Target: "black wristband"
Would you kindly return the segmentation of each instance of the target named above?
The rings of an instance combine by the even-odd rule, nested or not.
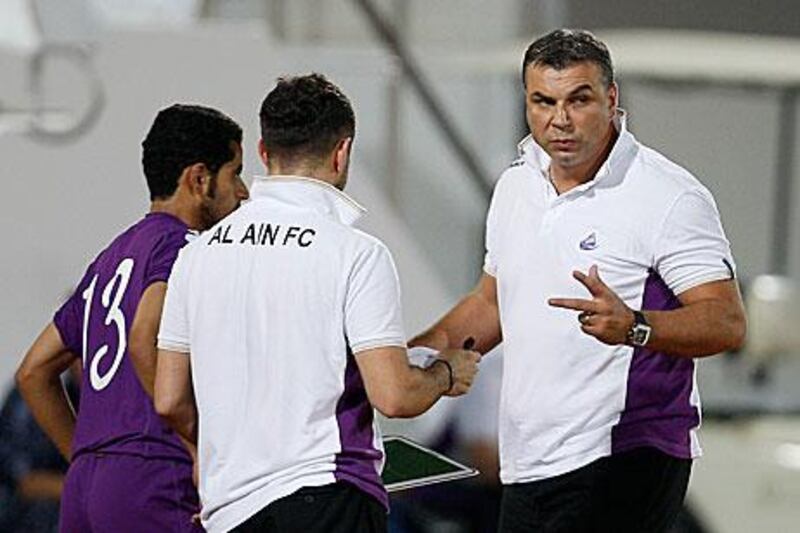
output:
[[[432,363],[434,364],[438,363],[442,363],[446,366],[448,373],[449,382],[449,386],[445,393],[449,393],[453,389],[454,385],[454,375],[453,370],[451,364],[447,361],[443,359],[437,359]]]

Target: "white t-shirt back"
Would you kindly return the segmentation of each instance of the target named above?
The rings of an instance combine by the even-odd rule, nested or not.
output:
[[[210,531],[228,531],[273,501],[304,487],[347,481],[387,505],[388,500],[380,480],[383,456],[380,437],[353,354],[371,348],[406,345],[402,326],[398,277],[390,253],[380,241],[350,226],[364,210],[343,193],[321,181],[298,177],[257,178],[251,190],[251,200],[183,249],[171,273],[159,336],[159,348],[189,353],[199,417],[200,489],[203,525]]]

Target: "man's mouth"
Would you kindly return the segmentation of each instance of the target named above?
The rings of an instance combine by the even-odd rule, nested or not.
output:
[[[576,141],[568,139],[556,139],[558,140],[553,140],[549,143],[551,147],[556,149],[563,150],[567,150],[572,149],[577,145]]]

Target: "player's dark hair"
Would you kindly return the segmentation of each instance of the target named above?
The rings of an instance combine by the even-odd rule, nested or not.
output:
[[[528,48],[525,54],[522,67],[523,85],[525,81],[525,72],[529,65],[550,67],[556,70],[561,70],[581,62],[593,62],[601,69],[604,85],[609,89],[614,81],[614,72],[609,51],[605,44],[599,40],[591,33],[585,30],[567,29],[560,29],[551,32],[533,42]]]
[[[348,99],[339,88],[318,72],[306,75],[294,77],[282,77],[277,80],[277,84],[266,96],[261,105],[259,114],[263,141],[270,156],[290,162],[305,158],[320,158],[330,153],[341,139],[354,136],[355,130],[355,118],[353,109]]]
[[[186,167],[202,162],[214,176],[225,163],[233,160],[236,154],[232,144],[239,144],[242,140],[242,128],[228,116],[215,109],[196,105],[175,104],[160,111],[142,144],[142,164],[150,194],[151,200],[167,198],[174,194],[177,188],[179,178]]]

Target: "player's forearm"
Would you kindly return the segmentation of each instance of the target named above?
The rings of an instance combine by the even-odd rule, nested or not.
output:
[[[196,457],[196,448],[198,440],[196,412],[193,418],[187,417],[177,422],[175,426],[175,430],[183,440],[195,448],[194,456]]]
[[[128,352],[138,378],[143,388],[148,395],[153,399],[157,362],[157,336],[167,287],[167,283],[158,281],[148,286],[142,295],[132,324],[129,336]]]
[[[450,389],[450,377],[446,366],[442,364],[436,364],[426,369],[409,366],[407,371],[398,377],[398,382],[379,398],[379,404],[375,406],[381,413],[390,418],[408,418],[417,416],[427,411]]]
[[[55,325],[51,322],[45,328],[27,352],[15,374],[16,382],[22,396],[30,408],[35,419],[66,459],[71,460],[71,446],[75,425],[75,415],[60,378],[61,374],[76,360],[75,355],[66,348]]]
[[[652,328],[651,336],[647,344],[647,348],[654,351],[661,351],[678,357],[701,357],[741,348],[744,342],[746,330],[746,319],[742,308],[723,301],[709,300],[696,302],[681,308],[668,311],[644,311],[645,316]]]
[[[192,445],[197,445],[197,423],[198,415],[191,377],[189,354],[167,350],[158,350],[157,357],[157,365],[154,390],[154,404],[156,412],[165,419],[172,428],[182,437]]]
[[[75,414],[58,375],[52,376],[43,375],[35,371],[27,372],[22,369],[17,374],[17,383],[21,394],[28,405],[37,423],[53,442],[61,454],[69,461],[71,457],[71,447],[75,429]]]
[[[438,350],[463,347],[466,340],[471,337],[475,340],[474,349],[479,352],[486,353],[496,346],[501,340],[499,314],[497,307],[493,302],[489,302],[480,292],[474,291],[466,296],[431,328],[411,339],[408,346],[425,346]]]
[[[157,349],[155,343],[150,346],[145,346],[137,347],[133,346],[129,347],[129,353],[137,376],[142,387],[148,395],[152,399],[154,395],[154,388],[157,363]]]
[[[196,446],[197,442],[197,411],[193,401],[184,400],[171,402],[172,398],[160,396],[156,390],[155,403],[155,407],[158,414],[167,421],[168,425],[183,439],[191,446]]]
[[[196,447],[197,443],[197,415],[196,411],[192,411],[188,410],[175,412],[169,415],[163,415],[166,419],[168,423],[178,434],[182,438],[190,445]]]
[[[196,434],[194,441],[190,441],[180,433],[177,433],[182,443],[189,454],[193,462],[197,460],[197,451]],[[193,429],[191,431],[195,433],[196,429]]]

